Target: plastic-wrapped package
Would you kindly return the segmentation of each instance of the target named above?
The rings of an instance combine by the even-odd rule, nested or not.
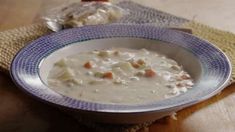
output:
[[[128,11],[123,9],[120,7],[109,2],[80,2],[76,3],[72,3],[68,5],[64,5],[56,8],[51,9],[47,11],[43,14],[42,18],[46,23],[48,27],[49,28],[54,31],[58,31],[65,28],[78,27],[86,25],[106,24],[115,22],[117,21],[124,16],[128,14]]]

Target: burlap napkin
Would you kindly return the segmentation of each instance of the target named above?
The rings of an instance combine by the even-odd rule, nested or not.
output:
[[[211,42],[217,46],[225,52],[229,57],[232,63],[235,64],[235,35],[231,33],[215,29],[205,25],[178,17],[174,16],[170,14],[146,7],[140,5],[129,1],[124,1],[119,3],[120,6],[130,10],[130,14],[126,17],[119,21],[118,23],[125,23],[148,24],[153,24],[157,26],[191,28],[193,33],[193,34],[199,37],[207,40]],[[29,26],[19,28],[6,31],[0,32],[0,70],[8,74],[11,62],[13,58],[19,50],[30,42],[38,38],[43,35],[51,33],[43,23],[34,24]],[[107,125],[89,122],[86,122],[78,120],[81,123],[85,125],[93,128],[99,131],[136,131],[151,124],[153,122],[147,122],[142,124],[132,125]],[[233,70],[232,77],[232,82],[234,82],[235,77],[235,73]],[[231,66],[235,69],[235,65]]]

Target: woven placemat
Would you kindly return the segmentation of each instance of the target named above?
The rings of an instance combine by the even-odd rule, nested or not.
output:
[[[130,14],[117,23],[125,23],[148,24],[153,24],[157,26],[172,27],[179,27],[188,28],[192,29],[194,35],[207,40],[211,42],[217,46],[225,52],[229,57],[233,64],[235,64],[235,35],[231,33],[215,29],[205,25],[195,22],[191,21],[160,11],[140,5],[130,1],[124,1],[119,3],[120,6],[128,10],[129,8]],[[28,26],[19,28],[6,31],[0,32],[0,71],[4,72],[9,74],[9,70],[11,62],[13,58],[19,50],[30,42],[44,35],[51,33],[43,23],[38,23]],[[111,125],[101,124],[90,122],[85,122],[78,119],[79,122],[89,127],[91,127],[98,131],[129,131],[133,132],[145,127],[149,126],[153,122],[147,122],[142,124],[132,125]],[[232,77],[232,82],[234,82],[235,77],[235,73],[233,70]],[[235,69],[235,65],[233,65],[234,70]]]

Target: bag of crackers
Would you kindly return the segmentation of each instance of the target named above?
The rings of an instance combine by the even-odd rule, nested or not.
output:
[[[54,31],[58,31],[67,28],[79,27],[87,25],[107,24],[116,22],[129,13],[129,11],[120,7],[117,5],[107,1],[108,0],[83,0],[83,1],[59,6],[48,10],[42,15],[42,18],[50,29]]]

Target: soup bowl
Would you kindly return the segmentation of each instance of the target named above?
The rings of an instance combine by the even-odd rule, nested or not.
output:
[[[21,50],[14,58],[11,67],[11,75],[14,82],[24,91],[39,100],[59,108],[67,112],[76,117],[92,121],[108,123],[129,124],[139,123],[147,121],[152,121],[171,114],[177,111],[209,98],[221,91],[228,85],[231,74],[231,65],[227,56],[219,49],[212,44],[206,41],[184,32],[172,30],[167,28],[163,28],[146,25],[108,25],[86,26],[84,27],[65,30],[42,37],[32,42]],[[175,97],[158,101],[153,101],[141,104],[129,104],[125,105],[115,104],[110,104],[91,102],[72,98],[61,94],[49,88],[47,82],[47,77],[54,63],[64,57],[76,54],[80,52],[112,48],[117,47],[136,49],[140,49],[144,48],[148,50],[155,51],[177,61],[192,77],[195,84],[192,89],[185,93]]]

